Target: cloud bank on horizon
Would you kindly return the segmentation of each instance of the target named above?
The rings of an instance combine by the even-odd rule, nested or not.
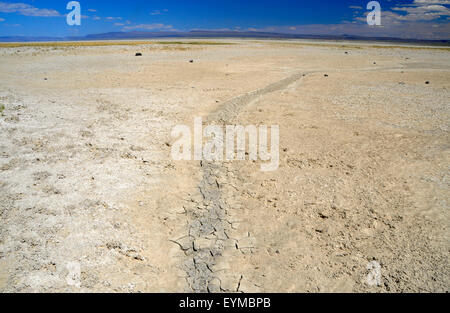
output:
[[[0,1],[0,36],[35,36],[58,37],[73,35],[83,35],[107,32],[130,31],[182,31],[199,30],[256,31],[295,34],[324,35],[346,35],[388,37],[395,37],[409,39],[450,39],[450,0],[379,0],[382,9],[380,26],[368,26],[366,16],[371,11],[366,8],[370,0],[251,0],[234,1],[218,0],[213,1],[199,0],[161,0],[147,1],[141,0],[121,2],[102,0],[79,0],[82,8],[82,25],[69,27],[66,23],[65,18],[67,13],[66,6],[69,1],[53,0]]]

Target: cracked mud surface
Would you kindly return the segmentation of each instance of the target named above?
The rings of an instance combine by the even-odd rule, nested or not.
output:
[[[221,279],[214,268],[223,254],[225,248],[235,248],[241,252],[253,249],[253,245],[246,244],[241,240],[230,237],[233,222],[228,213],[233,207],[229,205],[226,198],[222,195],[220,183],[221,177],[226,177],[225,169],[213,162],[201,161],[203,176],[199,186],[199,190],[203,200],[194,212],[190,213],[189,235],[180,239],[185,243],[177,242],[189,258],[184,266],[187,274],[187,282],[193,292],[235,292],[239,291],[242,274],[235,289],[227,289],[222,284]],[[289,77],[258,90],[248,93],[226,102],[211,115],[207,117],[207,123],[214,124],[231,125],[234,119],[242,108],[259,97],[269,93],[286,88],[290,84],[304,76],[306,74],[295,74]]]
[[[449,140],[448,133],[449,117],[450,59],[446,50],[374,48],[363,43],[358,50],[342,45],[305,46],[294,42],[233,41],[234,45],[185,47],[168,51],[148,46],[87,47],[52,49],[42,48],[0,49],[0,104],[6,106],[0,117],[2,140],[0,144],[0,291],[5,292],[314,292],[428,292],[449,290]],[[203,117],[204,124],[280,125],[280,168],[273,172],[260,172],[260,161],[216,162],[174,162],[170,157],[172,127],[180,123],[193,127],[194,117]],[[367,286],[367,264],[374,259],[381,264],[382,285]],[[69,264],[80,264],[80,287],[68,284]],[[134,58],[135,51],[143,51],[143,58]]]

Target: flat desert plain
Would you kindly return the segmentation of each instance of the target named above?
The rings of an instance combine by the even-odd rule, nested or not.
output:
[[[450,48],[403,46],[392,44],[341,42],[229,40],[224,39],[151,42],[114,42],[43,44],[2,44],[0,50],[0,292],[448,292],[450,288],[449,243]],[[175,141],[170,132],[177,124],[192,127],[197,116],[207,125],[279,125],[279,169],[267,173],[260,170],[261,161],[175,161],[170,154]]]

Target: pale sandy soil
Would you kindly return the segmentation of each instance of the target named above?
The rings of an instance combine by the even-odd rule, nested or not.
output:
[[[38,47],[0,48],[0,102],[5,108],[0,117],[0,292],[357,292],[448,292],[450,284],[449,257],[449,191],[450,51],[442,49],[385,48],[342,43],[332,44],[223,40],[233,45],[161,45],[60,48]],[[193,125],[195,116],[210,122],[280,126],[280,168],[273,172],[260,172],[260,160],[218,163],[171,160],[171,128],[178,124]],[[381,286],[367,285],[367,264],[374,260],[381,264]],[[69,286],[67,265],[75,262],[81,266],[81,286]],[[138,50],[144,57],[133,56]]]

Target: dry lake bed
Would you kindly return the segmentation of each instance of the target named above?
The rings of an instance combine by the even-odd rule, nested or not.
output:
[[[116,42],[0,45],[0,292],[448,292],[450,287],[449,237],[450,163],[450,48],[347,42],[225,40],[145,42]],[[171,150],[175,140],[170,134],[175,125],[192,125],[198,116],[206,123],[279,126],[279,167],[276,171],[261,172],[261,160],[217,162],[172,160]]]

